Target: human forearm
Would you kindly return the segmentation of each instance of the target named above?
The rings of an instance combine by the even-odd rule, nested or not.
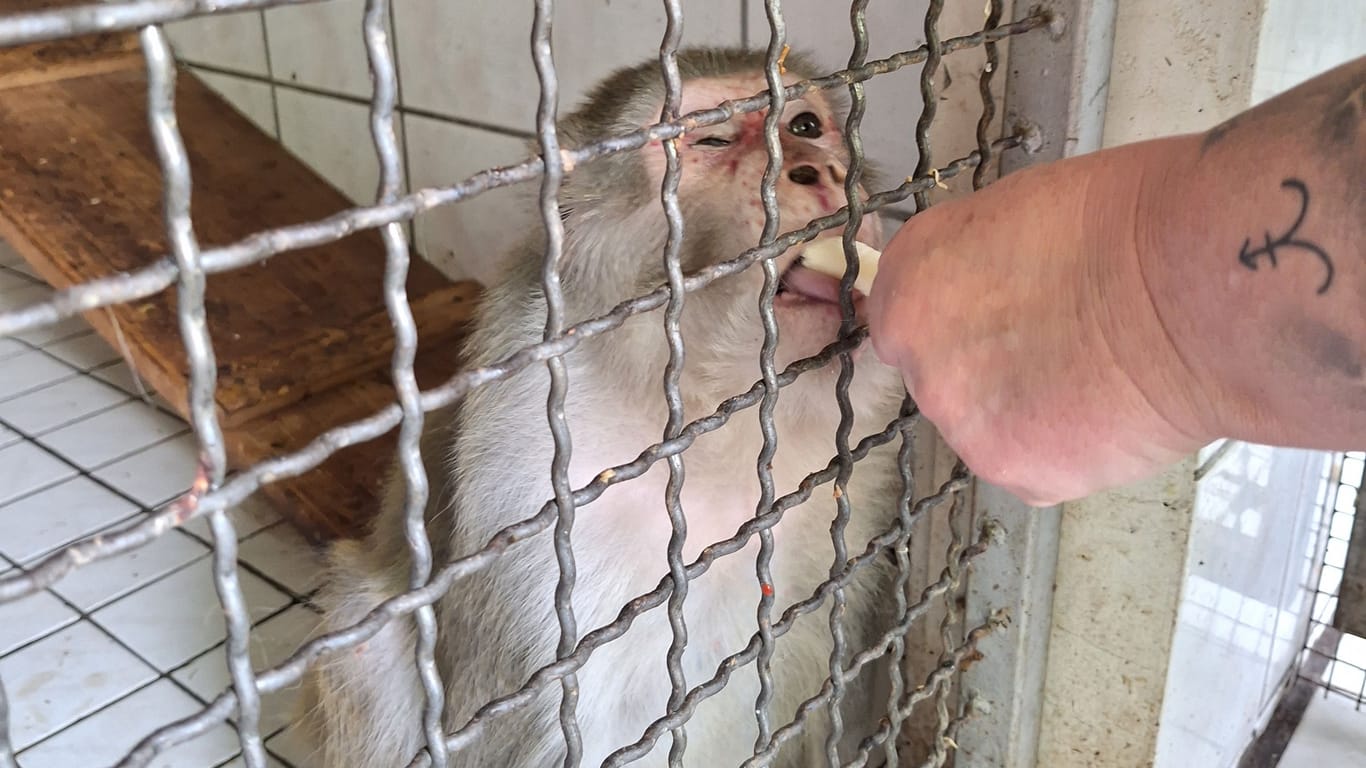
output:
[[[1262,442],[1330,449],[1359,448],[1366,440],[1366,62],[1364,58],[1323,75],[1204,134],[1167,140],[1159,171],[1146,175],[1139,201],[1138,252],[1148,293],[1182,360],[1202,384],[1212,428],[1225,435]]]

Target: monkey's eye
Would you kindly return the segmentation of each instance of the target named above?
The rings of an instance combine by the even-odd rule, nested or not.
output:
[[[803,112],[794,117],[789,124],[789,131],[794,135],[805,138],[819,138],[822,134],[820,120],[813,112]]]
[[[699,140],[693,143],[696,145],[712,147],[723,147],[732,144],[729,140],[714,136],[710,136]]]

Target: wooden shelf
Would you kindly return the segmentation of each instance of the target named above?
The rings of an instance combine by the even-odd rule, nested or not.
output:
[[[117,34],[0,50],[0,232],[46,281],[59,288],[140,268],[168,254],[162,215],[162,177],[147,123],[145,67],[134,35]],[[215,404],[228,437],[231,464],[238,469],[300,446],[324,430],[375,411],[394,399],[387,372],[394,343],[382,293],[384,250],[379,234],[371,229],[326,246],[282,254],[262,264],[209,277],[205,304],[220,371]],[[197,238],[203,248],[232,243],[263,229],[320,220],[353,204],[189,72],[179,73],[175,105],[193,176],[192,210]],[[374,510],[375,491],[391,457],[392,437],[346,450],[309,474],[265,491],[306,534],[315,539],[352,535]],[[86,320],[117,350],[125,342],[129,363],[143,380],[185,414],[188,369],[175,313],[173,288],[142,301],[85,314]],[[407,289],[419,331],[421,368],[429,386],[454,373],[460,339],[481,288],[476,283],[452,283],[425,261],[413,259]]]

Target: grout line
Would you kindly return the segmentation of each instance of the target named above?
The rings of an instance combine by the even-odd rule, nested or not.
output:
[[[129,597],[194,565],[211,557],[211,553],[205,553],[187,563],[170,571],[126,594],[114,599],[87,612],[51,589],[43,590],[77,614],[77,620],[58,627],[7,652],[7,656],[34,645],[69,627],[85,622],[146,665],[156,676],[144,684],[134,688],[25,747],[20,754],[57,737],[71,728],[99,714],[130,697],[165,679],[203,707],[210,703],[172,675],[226,643],[225,639],[170,670],[163,671],[94,618],[92,614],[114,603]],[[303,603],[289,591],[284,593],[291,598],[286,605],[252,623],[252,629]],[[24,566],[1,554],[0,559],[15,568],[22,570]],[[266,738],[272,738],[289,727],[293,723],[283,726]],[[228,758],[223,764],[229,763],[238,757],[240,752]],[[234,728],[230,717],[223,722]],[[155,725],[153,731],[162,726]],[[280,760],[287,765],[293,764]]]
[[[78,475],[84,477],[123,499],[133,504],[141,511],[150,514],[154,508],[150,507],[113,484],[102,479],[68,459],[27,432],[0,418],[0,426],[4,426],[20,435],[23,440],[35,446],[57,460],[76,470]],[[8,505],[20,499],[29,498],[40,491],[33,491],[6,501],[3,505]],[[128,458],[174,438],[168,438],[158,443],[123,457]],[[73,478],[66,478],[61,481],[43,487],[47,490]]]
[[[163,437],[138,449],[107,459],[83,471],[92,473],[106,469],[116,463],[133,457],[192,433],[192,429],[187,426],[177,433]],[[60,452],[60,450],[44,444],[42,445],[52,453],[73,466],[81,467],[75,459],[69,458]],[[151,511],[156,507],[148,507],[130,496],[129,500],[139,504],[140,509]],[[130,402],[138,402],[137,398],[132,397],[120,405]],[[35,442],[42,443],[41,438],[36,436]],[[71,426],[81,422],[74,422]]]
[[[291,82],[276,80],[261,75],[225,67],[186,60],[184,64],[207,72],[249,80],[316,96],[326,97],[368,107],[371,102],[366,98],[328,89]],[[477,129],[525,140],[535,137],[532,132],[509,128],[492,123],[463,118],[433,110],[399,104],[395,109],[400,115],[407,114],[469,128]]]
[[[95,378],[86,376],[82,373],[82,378],[90,378],[124,396],[124,399],[73,419],[50,426],[45,427],[40,431],[31,433],[33,442],[41,442],[42,437],[65,428],[79,424],[85,421],[113,410],[135,400],[135,398],[119,388]],[[39,390],[30,394],[36,395],[45,390]]]
[[[413,190],[407,114],[404,110],[406,103],[403,90],[403,81],[399,48],[396,4],[391,2],[388,6],[388,40],[391,46],[396,86],[395,107],[398,111],[399,139],[401,145],[403,178],[405,194],[411,194]],[[416,250],[417,220],[416,216],[406,221],[406,226],[410,250]]]
[[[78,476],[85,478],[126,501],[136,506],[141,513],[147,515],[155,514],[156,508],[165,504],[172,499],[160,502],[155,506],[148,506],[122,489],[74,463],[53,449],[40,442],[31,435],[0,418],[0,426],[4,426],[12,430],[22,438],[63,463],[76,470]],[[307,601],[312,595],[300,595],[254,565],[239,559],[239,568],[246,570],[289,597]],[[68,477],[60,481],[6,501],[2,507],[30,497],[56,486],[75,478]],[[213,550],[214,544],[185,526],[177,526],[172,529],[177,530]],[[182,436],[185,432],[123,457],[125,459]],[[73,542],[67,542],[56,549],[66,546]],[[89,536],[77,540],[83,540]]]
[[[43,589],[47,594],[75,613],[76,619],[53,628],[9,650],[6,657],[37,644],[64,630],[84,622],[145,665],[156,675],[146,683],[128,691],[100,707],[66,724],[52,733],[25,747],[25,751],[56,737],[78,724],[96,716],[116,704],[164,679],[197,702],[207,705],[205,701],[186,685],[175,678],[172,674],[200,657],[222,645],[224,640],[172,669],[164,671],[94,618],[93,614],[114,603],[131,598],[140,592],[211,557],[213,545],[188,529],[177,527],[179,533],[208,546],[210,550],[132,590],[86,610],[52,589]],[[284,606],[252,623],[253,628],[297,606],[316,612],[311,600],[313,594],[301,595],[252,564],[239,559],[238,568],[250,572],[288,599]],[[149,508],[120,489],[94,476],[21,430],[13,429],[20,437],[75,469],[77,473],[136,506],[138,512],[99,530],[96,534],[121,526],[140,514],[150,514]],[[24,571],[24,565],[0,553],[0,562]],[[71,543],[67,542],[29,560],[37,560]],[[284,726],[265,738],[275,738],[293,723]],[[273,752],[272,756],[288,767],[293,764]],[[262,533],[271,526],[266,526],[252,536]],[[0,420],[2,424],[13,430],[12,426]],[[237,758],[234,754],[227,762]],[[226,722],[232,727],[230,717]]]
[[[7,265],[0,265],[0,271],[14,276],[29,283],[37,285],[47,285],[46,282],[39,278]]]
[[[283,141],[278,102],[278,97],[269,40],[268,26],[264,8],[259,11],[261,29],[267,74],[269,81],[269,88],[275,137],[277,141]]]
[[[149,668],[156,676],[145,684],[129,691],[85,715],[76,719],[43,738],[25,747],[25,751],[64,732],[73,726],[100,713],[117,703],[163,679],[168,680],[174,685],[192,697],[196,701],[200,701],[189,689],[164,672],[135,649],[98,622],[88,613],[61,595],[49,589],[43,590],[78,614],[77,621],[54,630],[7,653],[6,657],[24,648],[30,647],[52,636],[66,628],[84,622],[88,624]],[[22,570],[22,566],[14,563],[10,558],[4,557],[5,561]],[[168,573],[152,582],[154,583],[172,574]],[[200,559],[208,556],[207,552]]]

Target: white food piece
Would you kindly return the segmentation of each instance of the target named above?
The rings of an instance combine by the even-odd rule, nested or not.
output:
[[[841,280],[846,272],[846,262],[842,240],[838,238],[829,238],[813,242],[803,253],[803,266]],[[869,295],[877,272],[881,253],[862,242],[855,241],[855,246],[859,262],[859,271],[853,288],[865,296]]]

